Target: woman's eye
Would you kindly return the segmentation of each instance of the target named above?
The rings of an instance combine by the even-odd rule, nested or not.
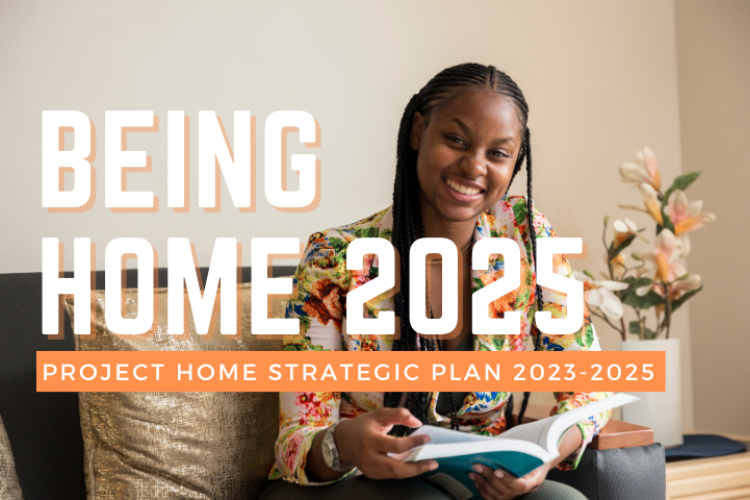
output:
[[[448,140],[457,144],[462,145],[464,144],[464,142],[460,137],[454,136],[448,136]]]
[[[506,153],[506,152],[498,150],[494,150],[490,153],[494,156],[498,158],[508,158],[511,156]]]

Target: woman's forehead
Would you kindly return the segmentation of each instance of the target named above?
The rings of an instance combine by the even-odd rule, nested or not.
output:
[[[506,136],[517,136],[522,126],[518,114],[518,108],[510,97],[492,92],[480,90],[461,92],[442,106],[438,106],[434,111],[433,119],[435,124],[447,126],[453,124],[461,128],[467,128],[470,133],[477,134],[491,133]]]

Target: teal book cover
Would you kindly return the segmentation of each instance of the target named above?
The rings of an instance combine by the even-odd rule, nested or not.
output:
[[[516,477],[522,477],[543,464],[543,461],[536,457],[524,453],[513,451],[493,451],[460,456],[446,457],[436,459],[439,465],[437,470],[424,474],[422,479],[436,486],[458,500],[467,500],[471,498],[481,498],[473,481],[469,478],[468,473],[473,472],[472,465],[477,464],[484,465],[492,469],[500,469]]]

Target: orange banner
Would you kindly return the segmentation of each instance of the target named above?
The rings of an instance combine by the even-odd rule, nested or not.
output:
[[[665,352],[316,352],[259,352],[196,352],[82,352],[38,351],[37,356],[37,392],[263,392],[374,391],[574,391],[657,392],[665,390]]]

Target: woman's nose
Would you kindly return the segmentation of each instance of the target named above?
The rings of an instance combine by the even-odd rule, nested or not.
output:
[[[487,174],[486,160],[482,151],[478,150],[469,150],[463,158],[461,165],[462,170],[470,177],[479,177]]]

